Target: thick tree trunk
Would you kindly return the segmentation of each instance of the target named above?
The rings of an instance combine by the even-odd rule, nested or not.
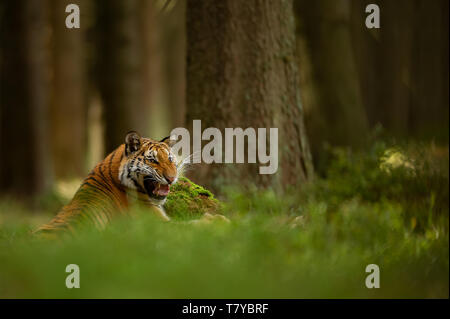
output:
[[[84,36],[87,23],[83,19],[80,29],[67,29],[65,25],[66,14],[65,9],[67,5],[73,2],[69,0],[51,0],[51,11],[53,50],[53,91],[51,111],[52,151],[54,160],[55,176],[60,179],[75,176],[83,176],[87,173],[85,169],[86,143],[86,123],[87,111],[86,88],[85,84],[86,74],[85,45]],[[88,8],[83,6],[84,2],[78,1],[81,13]]]
[[[41,194],[49,189],[52,181],[47,119],[49,100],[49,58],[48,41],[49,37],[47,21],[48,8],[44,2],[37,0],[3,1],[1,48],[2,56],[0,98],[1,111],[0,116],[0,155],[0,189],[4,192],[21,195],[32,195]]]
[[[199,118],[202,122],[202,128],[213,127],[219,128],[224,135],[224,128],[267,128],[267,139],[269,128],[278,128],[279,166],[276,174],[262,175],[258,173],[259,164],[202,164],[191,171],[195,181],[216,189],[226,184],[235,184],[244,185],[253,184],[281,189],[289,185],[298,185],[312,176],[313,172],[308,143],[303,122],[303,110],[300,100],[298,71],[296,61],[295,24],[292,1],[235,1],[231,0],[217,1],[202,1],[192,0],[187,3],[187,124],[192,128],[192,121]]]

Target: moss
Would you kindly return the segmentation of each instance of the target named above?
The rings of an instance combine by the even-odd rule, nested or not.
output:
[[[222,210],[222,203],[216,199],[210,191],[194,183],[185,177],[180,177],[178,182],[171,187],[171,192],[169,193],[165,207],[167,214],[172,217],[187,218],[199,217],[205,213],[213,214],[218,213]]]

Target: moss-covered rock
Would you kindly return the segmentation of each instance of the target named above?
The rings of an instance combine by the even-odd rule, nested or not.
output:
[[[165,205],[165,210],[170,217],[191,218],[197,218],[206,213],[213,214],[217,214],[221,212],[222,208],[222,203],[214,197],[214,195],[208,190],[194,183],[185,177],[180,177],[177,183],[172,186]]]

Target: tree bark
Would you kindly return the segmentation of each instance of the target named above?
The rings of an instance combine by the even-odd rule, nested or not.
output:
[[[199,118],[202,122],[202,128],[213,127],[220,129],[223,135],[225,128],[267,128],[267,137],[269,128],[278,128],[279,164],[277,173],[272,175],[262,175],[258,173],[259,164],[201,164],[190,172],[195,181],[216,190],[227,184],[254,185],[279,189],[283,189],[289,185],[300,185],[313,175],[313,170],[303,120],[303,111],[300,99],[298,71],[296,62],[295,29],[292,1],[271,1],[253,0],[237,2],[232,0],[214,1],[199,1],[189,0],[187,4],[187,125],[192,128],[192,121]]]

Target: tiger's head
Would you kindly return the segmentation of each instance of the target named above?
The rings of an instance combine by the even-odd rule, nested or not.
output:
[[[125,186],[148,196],[151,202],[158,205],[163,205],[170,190],[170,186],[176,182],[178,177],[177,161],[175,156],[172,152],[171,147],[177,142],[167,137],[158,142],[148,138],[143,138],[136,132],[132,131],[127,134],[125,140],[125,144],[124,157],[120,166],[119,173],[119,181]]]

